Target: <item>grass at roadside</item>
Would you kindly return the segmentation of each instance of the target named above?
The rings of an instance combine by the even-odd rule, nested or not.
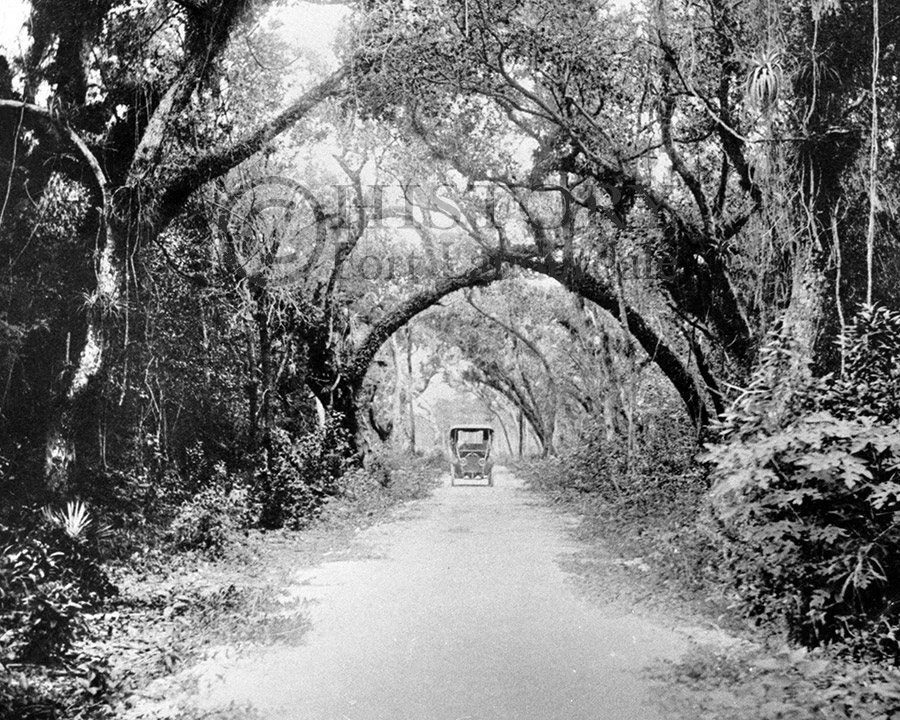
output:
[[[646,610],[657,606],[668,614],[679,611],[692,615],[700,614],[717,623],[728,623],[727,608],[733,600],[716,567],[713,528],[698,521],[702,499],[708,488],[699,472],[660,472],[587,487],[573,478],[571,468],[560,458],[517,462],[516,471],[532,490],[540,493],[554,505],[574,514],[580,519],[574,533],[586,548],[571,564],[586,592],[603,595],[605,600],[639,601]],[[609,582],[617,578],[628,580],[622,583]]]
[[[424,458],[395,458],[387,485],[361,472],[349,477],[339,496],[328,500],[317,521],[303,531],[232,531],[221,555],[214,558],[200,552],[174,553],[167,547],[152,548],[108,571],[120,593],[85,618],[86,632],[61,661],[52,666],[0,663],[0,720],[148,719],[213,717],[226,719],[255,717],[249,708],[228,708],[209,713],[189,709],[185,701],[192,691],[189,669],[212,653],[233,656],[256,646],[302,642],[308,623],[303,607],[281,592],[296,570],[350,547],[357,531],[388,517],[399,504],[429,495],[441,470]]]
[[[568,565],[583,590],[594,598],[664,614],[686,624],[716,628],[676,663],[667,663],[653,669],[653,675],[665,684],[663,703],[668,717],[684,720],[820,720],[895,720],[900,718],[900,669],[888,666],[859,663],[828,648],[809,651],[789,645],[776,630],[747,623],[736,611],[736,596],[717,561],[714,520],[706,513],[704,499],[706,488],[702,478],[693,473],[649,473],[629,481],[599,483],[587,488],[563,461],[554,459],[517,463],[516,473],[552,504],[581,518],[575,533],[586,549]]]
[[[856,663],[820,649],[809,651],[776,642],[770,638],[725,648],[712,645],[698,645],[677,663],[657,668],[656,675],[666,683],[664,704],[675,717],[693,720],[804,720],[894,720],[900,716],[900,671],[895,667]]]

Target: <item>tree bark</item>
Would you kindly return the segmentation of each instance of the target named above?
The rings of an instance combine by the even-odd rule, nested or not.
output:
[[[521,458],[524,456],[525,424],[525,420],[523,411],[521,407],[519,407],[517,416],[518,436],[518,457]]]
[[[91,172],[99,196],[101,236],[102,240],[95,269],[98,284],[94,293],[90,298],[84,345],[68,378],[68,386],[59,389],[44,445],[45,453],[44,471],[46,488],[52,492],[64,492],[67,486],[70,466],[75,458],[75,450],[72,439],[73,424],[78,402],[87,392],[102,365],[105,345],[105,324],[118,303],[121,272],[116,250],[118,227],[111,222],[112,210],[108,180],[99,162],[83,140],[63,119],[38,106],[11,100],[0,100],[0,109],[18,111],[23,119],[28,116],[32,121],[52,125],[76,151]]]

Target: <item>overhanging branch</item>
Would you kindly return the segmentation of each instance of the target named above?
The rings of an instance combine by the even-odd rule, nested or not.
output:
[[[499,267],[491,260],[486,260],[463,274],[441,279],[432,288],[419,292],[401,304],[378,321],[369,331],[353,354],[347,373],[361,382],[377,352],[392,334],[407,324],[411,319],[451,293],[461,289],[487,285],[499,278]]]
[[[42,121],[47,122],[60,131],[63,135],[78,151],[85,163],[90,169],[101,195],[104,209],[109,208],[108,181],[97,158],[84,141],[68,124],[63,118],[49,110],[33,104],[14,100],[0,99],[0,110],[12,110]]]
[[[699,429],[704,429],[709,423],[710,419],[704,396],[694,378],[677,355],[649,325],[641,314],[626,303],[622,303],[614,291],[583,268],[576,265],[567,265],[551,257],[538,258],[526,249],[521,250],[510,248],[503,256],[504,260],[520,267],[534,271],[555,279],[570,290],[593,302],[608,312],[630,332],[651,359],[671,382],[681,397],[694,424]],[[622,311],[624,305],[624,319]]]
[[[204,184],[220,177],[264,148],[272,141],[308,114],[323,101],[342,92],[348,73],[347,68],[342,68],[305,93],[287,108],[236,143],[223,144],[204,153],[176,172],[166,182],[166,186],[158,198],[156,218],[157,229],[162,229],[180,212],[187,198]]]

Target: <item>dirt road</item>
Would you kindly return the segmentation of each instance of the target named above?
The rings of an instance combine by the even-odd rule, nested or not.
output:
[[[252,703],[265,718],[300,720],[651,720],[662,716],[652,701],[652,684],[642,676],[642,668],[658,658],[678,656],[686,644],[684,637],[641,617],[593,605],[581,597],[557,561],[578,550],[566,533],[566,520],[544,506],[509,473],[497,472],[495,487],[450,487],[448,479],[429,500],[408,505],[399,520],[363,531],[351,559],[336,560],[300,573],[289,591],[307,599],[313,626],[304,645],[264,652],[225,668],[204,692],[204,704]]]

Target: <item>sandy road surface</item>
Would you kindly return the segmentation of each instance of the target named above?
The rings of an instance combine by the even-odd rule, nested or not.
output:
[[[302,720],[653,720],[661,716],[652,702],[652,687],[640,670],[657,658],[678,656],[686,644],[684,637],[642,618],[591,604],[579,595],[557,560],[578,549],[565,533],[566,520],[545,507],[509,473],[497,472],[495,487],[450,487],[448,478],[431,499],[408,506],[402,520],[373,527],[358,536],[363,559],[337,560],[300,573],[290,591],[308,599],[313,626],[303,646],[270,650],[221,670],[218,679],[206,690],[204,703],[251,702],[265,718]]]

